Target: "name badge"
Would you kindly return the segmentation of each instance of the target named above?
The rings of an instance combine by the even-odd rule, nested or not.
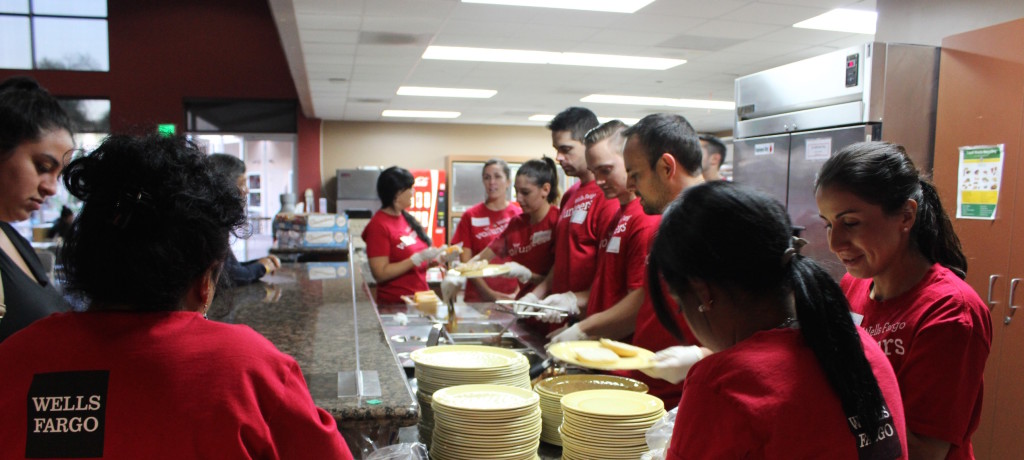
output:
[[[572,214],[571,219],[571,223],[576,224],[581,224],[585,221],[588,211],[586,210],[575,210]]]
[[[531,239],[531,243],[535,245],[545,243],[551,241],[551,230],[546,230],[544,231],[539,231],[532,234]]]
[[[612,237],[609,241],[607,247],[606,252],[611,253],[619,253],[620,249],[621,237]]]
[[[471,225],[475,227],[486,227],[490,225],[490,221],[488,217],[473,217],[471,220]]]
[[[401,237],[400,238],[401,243],[405,245],[406,246],[410,246],[416,243],[416,238],[410,235],[406,235]]]
[[[854,312],[850,312],[853,322],[855,326],[861,326],[864,316],[860,314]]]

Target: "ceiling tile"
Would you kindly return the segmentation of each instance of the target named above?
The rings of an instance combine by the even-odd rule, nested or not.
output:
[[[410,34],[433,34],[438,32],[444,23],[444,18],[440,17],[386,17],[375,16],[371,17],[364,17],[361,29],[367,31],[388,32]]]
[[[355,16],[332,14],[325,12],[319,13],[311,12],[302,14],[296,13],[296,22],[300,30],[310,29],[327,30],[358,30],[362,21],[359,16]]]
[[[703,23],[702,25],[687,31],[688,35],[715,37],[722,38],[751,39],[776,31],[780,30],[783,26],[745,22],[740,22],[729,20],[713,20]]]
[[[713,1],[701,0],[658,0],[642,9],[636,14],[655,16],[664,15],[703,18],[718,18],[753,2],[749,0],[717,0]]]
[[[798,6],[772,4],[761,2],[756,2],[740,8],[729,13],[728,17],[732,20],[743,22],[750,22],[766,24],[786,25],[790,25],[821,14],[826,12],[831,8],[813,8]]]

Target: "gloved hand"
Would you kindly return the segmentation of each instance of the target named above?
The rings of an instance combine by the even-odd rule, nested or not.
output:
[[[458,271],[449,269],[441,283],[442,299],[445,304],[448,304],[456,298],[458,293],[465,288],[466,280]]]
[[[419,266],[425,262],[436,258],[443,252],[442,248],[429,247],[412,255],[410,258],[415,266]]]
[[[640,369],[640,371],[651,377],[665,380],[671,383],[676,384],[683,380],[691,366],[703,358],[703,353],[699,346],[674,346],[656,352],[652,360],[652,366],[647,368]]]
[[[509,268],[508,276],[518,279],[522,283],[529,283],[533,275],[532,271],[528,268],[516,262],[508,262],[503,265]]]
[[[554,343],[570,341],[576,341],[587,340],[589,337],[580,330],[579,323],[577,323],[572,325],[555,331],[548,335],[550,339],[550,343]]]
[[[450,267],[454,268],[455,264],[460,261],[462,252],[462,243],[457,243],[459,244],[442,247],[443,251],[438,257],[438,262]]]
[[[540,299],[531,291],[518,300],[524,302],[535,303],[539,303]],[[536,311],[536,309],[532,307],[517,303],[514,308],[516,313],[525,312],[529,312]]]
[[[564,322],[565,318],[559,314],[564,313],[570,316],[577,315],[579,312],[578,301],[576,296],[572,291],[550,295],[538,303],[556,308],[554,309],[544,309],[538,310],[546,314],[538,319],[544,322],[555,323]]]

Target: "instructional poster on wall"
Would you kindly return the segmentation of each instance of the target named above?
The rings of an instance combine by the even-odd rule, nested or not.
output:
[[[1004,144],[995,145],[960,147],[958,175],[957,209],[956,218],[969,219],[995,220],[999,192],[1003,170]]]

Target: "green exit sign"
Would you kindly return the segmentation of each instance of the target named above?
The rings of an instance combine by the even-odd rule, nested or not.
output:
[[[163,136],[173,136],[176,131],[176,124],[158,124],[157,129],[158,133]]]

